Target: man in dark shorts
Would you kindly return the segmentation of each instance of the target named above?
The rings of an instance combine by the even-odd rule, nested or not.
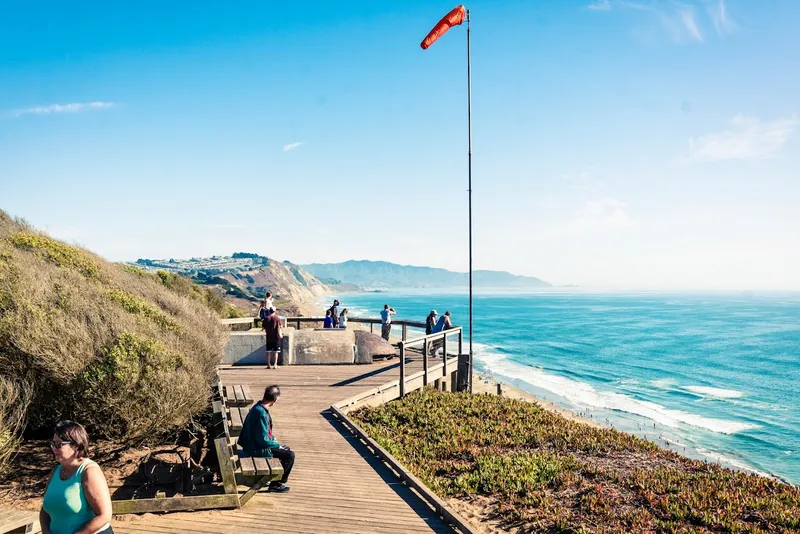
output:
[[[273,313],[264,320],[263,325],[266,335],[266,353],[267,369],[277,368],[278,353],[281,349],[282,332],[281,331],[281,319],[277,313]]]

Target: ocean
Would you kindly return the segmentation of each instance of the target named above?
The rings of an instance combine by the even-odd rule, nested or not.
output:
[[[524,294],[482,291],[474,296],[474,369],[607,425],[639,435],[683,454],[736,468],[777,476],[791,483],[800,484],[800,293],[618,293],[584,292],[572,290]],[[352,293],[337,295],[352,317],[377,317],[385,302],[397,309],[397,318],[422,321],[433,308],[441,314],[449,309],[456,325],[468,326],[468,298],[466,292],[441,292],[419,289],[376,293]],[[332,296],[319,303],[329,305]]]

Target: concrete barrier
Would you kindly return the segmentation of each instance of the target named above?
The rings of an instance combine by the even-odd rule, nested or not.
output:
[[[290,363],[296,365],[337,364],[355,364],[355,338],[352,330],[342,329],[303,329],[293,331],[291,340],[292,346]]]
[[[279,365],[356,364],[355,337],[352,330],[326,329],[309,329],[297,330],[293,328],[287,328],[282,331],[284,335],[279,356]],[[263,332],[231,332],[220,363],[236,365],[266,365],[265,354],[265,336]]]

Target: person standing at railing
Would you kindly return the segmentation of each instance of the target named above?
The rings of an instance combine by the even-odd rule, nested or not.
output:
[[[264,301],[264,307],[265,307],[267,311],[267,315],[271,315],[275,310],[272,294],[270,291],[267,291],[265,300]]]
[[[327,309],[329,310],[326,310],[326,315],[324,320],[323,327],[325,329],[333,329],[334,327],[334,323],[332,315],[331,309]]]
[[[444,315],[439,318],[431,333],[435,334],[453,328],[450,311],[446,311]],[[431,357],[435,357],[439,349],[443,347],[443,338],[439,338],[431,343],[431,349],[429,352]]]
[[[333,321],[333,328],[339,328],[339,314],[338,307],[340,303],[338,299],[334,299],[333,304],[329,310],[331,312],[331,316]]]
[[[346,329],[347,327],[347,317],[348,309],[344,308],[339,317],[339,323],[338,328],[342,329]]]
[[[382,324],[381,335],[387,342],[390,338],[391,329],[392,325],[392,320],[391,316],[396,314],[396,311],[387,304],[385,303],[384,310],[380,312]]]
[[[436,310],[432,310],[426,319],[426,335],[429,335],[433,333],[433,329],[437,323],[437,314]]]

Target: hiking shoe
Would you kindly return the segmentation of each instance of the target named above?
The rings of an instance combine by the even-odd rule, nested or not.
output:
[[[290,491],[290,487],[289,487],[282,483],[278,483],[280,484],[272,485],[268,488],[270,492],[285,493]]]

